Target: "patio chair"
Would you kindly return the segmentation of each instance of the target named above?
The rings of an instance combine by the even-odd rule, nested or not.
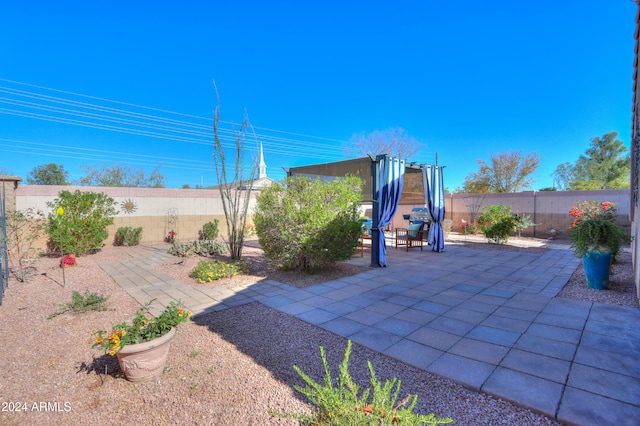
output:
[[[396,249],[400,246],[405,246],[407,253],[411,247],[420,247],[421,251],[423,250],[423,233],[425,222],[423,221],[414,221],[406,228],[396,228],[395,233],[395,241]]]
[[[361,257],[363,257],[365,248],[370,248],[370,243],[365,245],[365,241],[372,241],[371,233],[372,225],[372,220],[362,220],[362,233],[359,239],[359,242],[356,250],[360,252]]]

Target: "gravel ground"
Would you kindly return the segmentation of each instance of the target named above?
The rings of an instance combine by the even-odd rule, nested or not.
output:
[[[101,356],[91,345],[91,332],[132,317],[139,306],[98,267],[100,263],[130,258],[127,247],[107,247],[97,254],[78,258],[78,266],[61,271],[56,259],[40,258],[27,284],[11,280],[0,307],[1,341],[3,349],[0,359],[0,425],[55,425],[59,424],[98,425],[122,424],[265,425],[292,424],[297,422],[271,417],[267,410],[310,413],[312,408],[292,387],[302,382],[291,366],[296,364],[317,380],[323,377],[318,346],[326,347],[330,365],[335,369],[341,360],[347,343],[345,339],[257,303],[206,315],[180,326],[173,341],[166,370],[157,381],[133,385],[122,378],[113,357]],[[397,377],[402,380],[402,394],[419,394],[417,411],[452,417],[457,425],[547,425],[556,423],[544,417],[490,396],[476,393],[444,379],[404,364],[354,343],[350,363],[352,375],[362,386],[367,386],[369,378],[366,361],[372,362],[379,379]],[[263,276],[305,287],[328,279],[327,275],[305,276],[272,272],[258,249],[249,242],[246,258],[251,261],[251,278],[239,277],[214,284],[230,286]],[[58,305],[69,301],[73,290],[86,291],[108,290],[110,310],[76,315],[64,314],[48,320]],[[620,290],[611,291],[605,303],[627,304],[634,300],[630,257],[625,254],[619,260],[613,282],[621,282]],[[590,300],[603,297],[584,288],[579,267],[561,296]],[[195,285],[188,277],[191,259],[184,265],[169,262],[160,268]],[[346,264],[332,272],[332,277],[359,272],[358,268]]]

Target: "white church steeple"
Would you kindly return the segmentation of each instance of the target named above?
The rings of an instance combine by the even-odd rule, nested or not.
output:
[[[259,156],[258,175],[258,179],[263,179],[267,177],[266,168],[267,167],[265,162],[264,161],[263,151],[262,142],[260,142],[260,152]]]

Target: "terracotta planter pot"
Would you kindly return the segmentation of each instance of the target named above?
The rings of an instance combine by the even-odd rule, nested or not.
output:
[[[175,334],[175,328],[172,328],[168,333],[154,340],[137,344],[127,345],[121,350],[116,353],[120,367],[129,381],[134,382],[142,382],[154,379],[158,377],[162,374],[169,353],[170,343]]]

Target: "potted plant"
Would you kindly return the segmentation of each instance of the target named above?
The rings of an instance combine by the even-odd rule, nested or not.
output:
[[[624,232],[620,226],[614,223],[615,209],[613,203],[605,202],[598,206],[597,202],[585,202],[573,207],[570,213],[575,218],[568,232],[575,255],[583,259],[583,264],[588,288],[604,289],[608,287],[610,268],[613,259],[620,251],[623,243],[627,243],[631,240]]]
[[[155,299],[147,303],[136,314],[131,324],[124,322],[113,326],[110,332],[101,330],[94,333],[95,337],[92,347],[98,347],[105,353],[117,356],[120,367],[128,381],[139,382],[154,379],[162,373],[167,359],[171,340],[175,334],[175,330],[178,324],[186,322],[192,313],[186,310],[175,302],[171,302],[159,316],[149,318],[148,309]]]

